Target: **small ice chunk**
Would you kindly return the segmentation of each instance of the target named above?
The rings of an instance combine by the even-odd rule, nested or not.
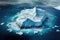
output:
[[[24,33],[22,32],[16,32],[16,34],[22,35]]]
[[[8,29],[9,32],[12,32],[12,29]]]
[[[55,27],[59,27],[57,26],[55,25]]]
[[[60,30],[58,29],[57,28],[56,32],[59,32]]]
[[[5,23],[3,22],[1,23],[0,24],[1,25],[3,25]]]
[[[58,7],[54,7],[55,9],[60,10],[60,6],[56,6]]]

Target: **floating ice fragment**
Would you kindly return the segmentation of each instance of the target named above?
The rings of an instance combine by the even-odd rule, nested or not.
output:
[[[55,25],[55,27],[59,27],[57,26]]]
[[[54,7],[55,9],[60,10],[60,6],[56,6],[58,7]]]
[[[10,32],[12,32],[12,29],[6,29]]]
[[[3,25],[4,23],[3,21],[0,25]]]
[[[22,32],[16,32],[16,34],[22,35],[24,33]]]
[[[58,30],[57,28],[56,32],[60,32],[59,28]]]

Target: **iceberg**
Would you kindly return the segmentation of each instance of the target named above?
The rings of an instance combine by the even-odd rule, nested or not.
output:
[[[23,10],[21,10],[20,12],[17,12],[17,14],[11,18],[13,21],[9,22],[7,25],[9,28],[13,30],[18,31],[18,30],[21,30],[23,28],[23,29],[25,28],[25,29],[28,28],[28,29],[31,29],[31,28],[45,28],[46,27],[48,28],[48,27],[53,27],[55,25],[55,22],[54,21],[55,21],[55,16],[53,14],[51,14],[45,10],[38,8],[35,7],[30,9],[23,9]],[[14,21],[15,20],[15,21]]]

